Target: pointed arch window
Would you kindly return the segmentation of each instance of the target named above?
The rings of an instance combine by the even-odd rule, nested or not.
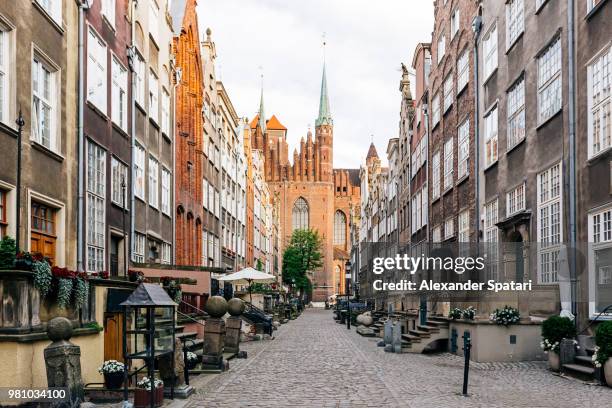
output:
[[[292,222],[293,230],[304,229],[309,229],[309,208],[308,204],[304,198],[299,197],[294,204],[292,212]]]
[[[337,210],[334,217],[334,245],[343,246],[346,244],[346,218],[345,214],[341,211]]]

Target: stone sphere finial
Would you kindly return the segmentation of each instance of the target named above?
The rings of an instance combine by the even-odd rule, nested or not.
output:
[[[243,300],[238,298],[233,297],[235,298],[230,299],[228,303],[228,313],[233,316],[238,316],[242,314],[244,312],[245,308],[245,304]]]
[[[213,296],[208,299],[205,306],[205,310],[211,317],[215,318],[219,318],[225,315],[228,308],[228,304],[226,300],[221,296]]]
[[[210,27],[209,26],[206,30],[206,34],[209,39],[212,33],[212,31]]]
[[[50,340],[54,342],[63,340],[67,341],[72,337],[73,331],[72,322],[71,324],[70,320],[64,317],[56,317],[48,322],[47,329],[47,333]]]

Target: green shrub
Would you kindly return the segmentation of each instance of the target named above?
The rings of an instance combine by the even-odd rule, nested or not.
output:
[[[593,358],[597,366],[600,366],[606,362],[608,358],[612,358],[612,321],[607,321],[600,324],[597,328],[595,336],[596,352]]]
[[[0,269],[9,269],[13,268],[15,259],[16,251],[16,244],[14,239],[7,236],[0,240]]]
[[[559,350],[561,340],[565,338],[573,338],[576,334],[576,329],[574,323],[567,317],[563,317],[555,315],[550,317],[543,322],[542,327],[542,338],[543,340],[541,345],[544,350],[558,352]]]

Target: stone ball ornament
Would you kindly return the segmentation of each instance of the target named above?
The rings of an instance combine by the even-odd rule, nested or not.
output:
[[[208,299],[205,306],[205,310],[211,317],[216,318],[220,318],[225,315],[228,309],[228,302],[221,296],[213,296]]]
[[[362,320],[362,324],[367,327],[373,324],[373,319],[371,315],[363,315]]]
[[[73,331],[72,322],[71,324],[70,320],[64,317],[55,317],[48,322],[47,327],[47,332],[48,336],[51,341],[55,342],[63,340],[68,340],[72,337]]]
[[[243,300],[238,298],[233,298],[228,301],[227,307],[228,305],[228,313],[233,316],[237,316],[241,315],[244,311],[246,306]]]

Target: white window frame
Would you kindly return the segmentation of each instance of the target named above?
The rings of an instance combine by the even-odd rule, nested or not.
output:
[[[140,144],[136,143],[134,155],[133,171],[134,171],[133,177],[133,181],[134,195],[143,201],[145,200],[145,161],[146,153],[144,148]]]
[[[457,176],[458,180],[460,180],[465,177],[468,176],[470,171],[469,166],[470,165],[469,160],[470,155],[469,151],[470,147],[470,121],[468,117],[459,127],[458,130],[458,172]]]
[[[37,143],[55,152],[60,151],[60,145],[58,127],[59,112],[57,103],[60,99],[59,74],[59,69],[52,65],[37,53],[35,53],[32,62],[32,125],[31,138]],[[44,122],[44,120],[40,113],[41,106],[47,111],[48,125]],[[47,83],[49,88],[40,90],[39,85],[42,83]],[[41,79],[41,75],[47,76],[47,80]]]
[[[453,187],[454,183],[453,175],[454,171],[454,140],[451,136],[444,144],[444,174],[443,191],[446,191]]]
[[[588,126],[588,157],[592,158],[606,151],[612,147],[612,47],[609,43],[602,51],[601,50],[598,54],[587,67],[587,88]]]
[[[435,200],[439,198],[441,193],[440,172],[441,168],[440,163],[440,151],[436,151],[432,157],[432,200]]]
[[[133,75],[135,75],[135,99],[138,105],[144,109],[145,105],[145,80],[146,64],[143,57],[138,50],[136,50],[134,62],[135,66]]]
[[[170,135],[170,95],[164,86],[162,88],[162,92],[161,115],[161,129],[164,134],[168,136]]]
[[[62,0],[35,0],[38,5],[55,21],[55,23],[61,26],[62,20]]]
[[[148,202],[150,206],[156,209],[159,209],[159,161],[153,156],[149,156],[148,165]]]
[[[538,253],[538,284],[554,284],[558,282],[559,263],[559,255],[563,238],[563,211],[562,200],[563,194],[562,165],[560,161],[537,175],[537,231]]]
[[[455,233],[454,230],[454,218],[449,218],[444,221],[444,239],[446,240],[453,237]]]
[[[437,243],[441,242],[441,227],[442,226],[438,225],[432,228],[432,243]]]
[[[125,208],[129,207],[128,206],[128,198],[127,196],[128,192],[127,187],[129,186],[128,171],[128,166],[119,160],[115,156],[111,156],[111,202],[121,207],[124,207],[123,199],[122,195],[123,193],[121,183],[122,185],[122,177],[125,181],[126,189]]]
[[[87,252],[86,267],[88,272],[99,272],[105,270],[106,246],[106,151],[96,144],[88,140],[87,143],[87,173],[86,177],[87,199],[86,213],[87,225],[87,233],[86,238]]]
[[[127,70],[115,55],[113,55],[112,59],[111,76],[112,74],[111,109],[111,117],[113,122],[121,129],[127,132],[128,128],[128,101],[127,103],[128,75]]]
[[[498,39],[497,24],[494,24],[489,30],[485,36],[483,40],[483,78],[485,82],[488,79],[498,67]]]
[[[159,123],[159,80],[157,75],[151,68],[149,71],[149,116],[155,123]]]
[[[432,99],[432,108],[431,106],[432,112],[432,128],[436,126],[439,123],[440,119],[440,105],[439,94],[436,94]]]
[[[11,64],[14,48],[15,30],[3,23],[0,18],[0,122],[7,124],[10,127],[14,127],[11,110],[12,104],[12,94],[11,89],[13,81],[14,69]]]
[[[162,166],[161,179],[161,209],[162,213],[171,216],[171,184],[172,186],[171,178],[172,180],[171,173],[166,167]]]
[[[106,115],[107,113],[107,95],[108,89],[107,66],[108,56],[106,43],[102,39],[100,35],[90,25],[88,29],[87,44],[87,101],[95,106],[101,112]]]
[[[105,19],[110,25],[111,27],[115,28],[116,0],[101,0],[101,12]]]
[[[453,103],[453,75],[451,72],[446,78],[444,82],[443,89],[444,99],[443,106],[444,104],[443,110],[445,114],[449,110]]]
[[[506,216],[508,217],[526,209],[526,183],[524,182],[507,192],[506,197]]]
[[[485,150],[485,169],[497,162],[498,158],[498,105],[496,104],[488,111],[484,118],[484,128]]]
[[[557,37],[538,58],[538,91],[537,95],[538,107],[538,124],[542,124],[552,117],[562,109],[563,98],[562,83],[562,55],[561,38]]]
[[[509,50],[519,38],[524,31],[524,0],[509,0],[506,4],[506,49]]]
[[[507,94],[507,149],[508,151],[525,139],[526,134],[525,109],[525,78],[523,76],[514,84]]]
[[[612,203],[609,203],[604,206],[590,211],[588,215],[588,235],[589,249],[588,254],[589,294],[589,313],[591,317],[598,315],[602,311],[596,308],[597,290],[598,284],[608,284],[612,279],[612,271],[608,270],[608,275],[603,282],[601,277],[596,270],[596,251],[610,250],[612,247]],[[612,312],[608,311],[607,313],[602,314],[599,318],[603,320],[612,320]],[[599,282],[596,281],[599,277]]]
[[[464,210],[459,213],[458,218],[458,241],[461,245],[461,243],[470,243],[469,231],[470,233],[470,217],[469,210]]]
[[[138,263],[145,263],[146,249],[146,235],[135,231],[134,236],[134,242],[132,254],[132,258],[133,262]]]
[[[451,31],[451,40],[455,37],[459,30],[460,24],[460,9],[458,6],[453,12],[451,16],[451,21],[450,25]]]
[[[437,57],[437,63],[439,64],[444,56],[445,54],[445,36],[443,33],[438,39],[436,51]]]
[[[466,48],[459,57],[457,61],[457,95],[459,95],[469,82],[469,48]]]
[[[489,278],[496,280],[498,276],[499,230],[496,224],[497,224],[499,217],[499,209],[498,200],[496,197],[495,199],[485,204],[483,212],[484,214],[484,242],[488,243],[485,252],[487,255],[487,265],[489,273]]]
[[[161,244],[160,259],[161,264],[165,264],[167,265],[171,264],[171,248],[172,248],[171,244],[166,242],[162,242]]]

